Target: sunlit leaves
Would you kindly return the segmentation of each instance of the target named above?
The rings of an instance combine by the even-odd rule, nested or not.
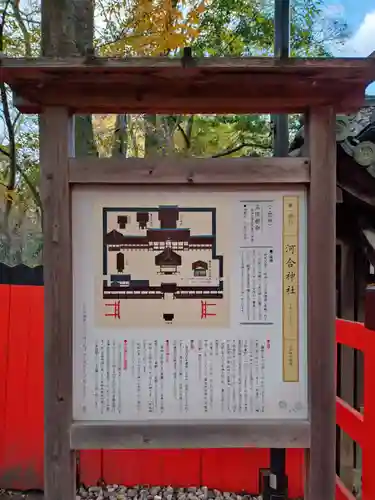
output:
[[[152,56],[169,54],[185,46],[190,45],[199,36],[199,28],[202,16],[205,11],[205,0],[198,0],[192,3],[181,0],[136,0],[130,1],[124,0],[116,2],[109,0],[109,9],[105,8],[104,3],[99,2],[97,9],[104,25],[100,32],[104,40],[98,40],[98,46],[101,53],[108,55],[143,55]],[[113,41],[109,40],[112,34]],[[118,22],[116,26],[115,22],[116,18]]]
[[[36,0],[26,0],[22,2],[12,0],[7,7],[6,21],[4,26],[3,41],[3,51],[8,55],[18,57],[27,55],[29,56],[38,55],[40,48],[40,1]],[[0,0],[0,10],[8,4],[5,0]]]

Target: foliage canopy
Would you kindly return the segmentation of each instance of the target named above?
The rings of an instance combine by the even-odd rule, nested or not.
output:
[[[69,0],[44,0],[50,8],[60,10],[61,26],[51,26],[52,29],[73,33],[76,39],[71,41],[76,53],[87,49],[88,40],[93,39],[96,53],[107,56],[179,56],[182,47],[191,46],[194,56],[272,56],[274,39],[273,0],[95,0],[95,33],[87,33],[91,25],[85,18],[93,9],[92,0],[75,0],[73,11]],[[272,155],[272,137],[269,116],[225,115],[165,116],[135,115],[101,116],[77,117],[77,149],[82,154],[140,156],[163,155],[212,157],[225,156]],[[13,264],[24,262],[31,265],[40,263],[42,243],[41,231],[42,209],[39,193],[38,135],[38,120],[36,116],[22,116],[13,108],[11,94],[3,83],[0,88],[1,98],[0,159],[0,260]],[[297,56],[316,56],[329,55],[330,44],[342,42],[348,35],[347,25],[341,20],[322,16],[325,6],[323,0],[293,0],[292,4],[291,27],[291,54]],[[0,51],[12,56],[30,56],[39,54],[41,39],[41,14],[38,0],[0,0]],[[296,117],[290,117],[291,135],[296,124]],[[74,29],[64,29],[72,25]]]

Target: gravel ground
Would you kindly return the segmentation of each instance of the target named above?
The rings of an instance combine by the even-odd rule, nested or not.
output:
[[[4,490],[0,489],[0,500],[43,500],[43,493],[41,492],[24,492],[16,491]]]
[[[77,500],[83,499],[92,500],[90,499],[101,500],[107,499],[110,500],[261,500],[260,496],[243,495],[227,492],[222,492],[218,490],[212,490],[205,487],[198,488],[194,487],[186,488],[161,487],[157,486],[151,487],[137,486],[128,488],[118,485],[107,485],[104,487],[89,487],[88,489],[82,488],[79,489]]]
[[[158,487],[160,486],[148,487],[141,486],[127,487],[114,484],[110,485],[89,487],[80,487],[77,493],[76,500],[262,500],[262,496],[254,496],[247,494],[238,494],[231,492],[224,492],[214,489],[210,489],[206,487],[174,488],[170,486],[166,487]],[[0,500],[43,500],[43,494],[35,492],[21,492],[0,490]]]

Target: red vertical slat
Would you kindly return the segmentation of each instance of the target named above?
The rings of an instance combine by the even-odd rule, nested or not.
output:
[[[44,288],[41,286],[28,286],[26,291],[29,305],[28,344],[28,350],[26,370],[26,388],[24,396],[26,399],[26,404],[24,430],[29,437],[24,451],[27,470],[33,472],[28,477],[27,488],[43,488],[43,458],[44,448],[43,446],[44,436],[44,340],[43,336],[44,330],[44,305],[43,301],[44,293]]]
[[[305,475],[304,464],[304,455],[305,451],[302,449],[288,449],[286,453],[286,473],[288,477],[288,490],[289,498],[293,499],[296,498],[302,498],[304,493],[304,479]]]
[[[108,483],[123,484],[128,485],[145,484],[162,485],[162,472],[163,452],[158,450],[112,450],[103,452],[103,478]]]
[[[0,487],[4,483],[3,479],[5,474],[4,463],[5,418],[6,414],[6,384],[7,380],[8,358],[9,316],[10,318],[10,286],[1,284],[0,287],[0,316],[1,320],[0,327]]]
[[[5,432],[3,462],[5,471],[3,487],[25,489],[34,479],[35,471],[29,469],[26,450],[29,442],[34,437],[27,432],[26,411],[26,388],[28,357],[28,340],[30,332],[30,319],[29,286],[11,286],[10,294],[11,302],[11,308],[9,326],[8,367],[5,412]]]
[[[245,449],[230,449],[222,450],[212,449],[204,450],[202,454],[202,484],[212,488],[216,488],[225,491],[244,491],[255,494],[259,492],[259,469],[269,467],[269,449],[243,448]]]
[[[79,452],[79,460],[80,482],[87,486],[96,485],[99,480],[102,479],[103,455],[102,450],[84,450]]]
[[[183,487],[196,486],[201,484],[201,450],[166,450],[162,452],[162,465],[161,476],[163,485],[172,485],[178,487]]]
[[[200,484],[200,469],[201,459],[199,450],[115,450],[115,451],[103,451],[103,475],[106,482],[111,483],[130,485],[140,484],[163,485],[170,485],[184,487]]]

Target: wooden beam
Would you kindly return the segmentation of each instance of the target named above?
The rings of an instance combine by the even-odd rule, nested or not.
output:
[[[208,70],[226,69],[231,70],[236,69],[256,72],[263,71],[274,71],[290,73],[297,72],[313,73],[319,78],[325,79],[330,77],[332,72],[336,72],[335,76],[351,73],[359,79],[366,77],[371,78],[375,73],[375,62],[373,58],[320,58],[301,58],[293,57],[281,59],[277,57],[209,57],[193,58],[193,65],[186,64],[183,59],[167,57],[98,57],[90,58],[77,56],[62,58],[42,57],[18,58],[2,56],[0,58],[3,67],[43,69],[66,68],[88,68],[99,71],[115,68],[126,68],[137,70],[144,68],[161,68],[193,70],[197,68],[204,68]]]
[[[298,96],[293,89],[283,97],[275,94],[278,90],[274,88],[274,95],[265,97],[260,96],[251,96],[247,98],[236,94],[229,96],[227,87],[206,98],[202,94],[199,90],[194,89],[194,83],[189,87],[195,91],[183,90],[180,96],[170,95],[166,96],[165,91],[159,92],[156,88],[151,92],[144,92],[142,83],[138,92],[123,92],[124,84],[120,90],[109,85],[104,88],[93,89],[89,94],[86,89],[89,82],[85,83],[69,92],[65,85],[38,88],[33,82],[28,83],[23,87],[11,86],[18,96],[18,108],[21,112],[34,114],[39,113],[44,106],[67,106],[72,114],[101,114],[136,113],[163,114],[225,114],[304,113],[310,105],[327,105],[332,103],[337,113],[343,113],[356,112],[362,106],[364,89],[351,88],[346,92],[332,94],[325,96],[323,92],[313,95],[311,88],[306,88],[303,96]],[[233,90],[244,85],[240,79],[233,86]],[[61,82],[66,77],[60,76]],[[169,85],[176,85],[173,81]]]
[[[237,421],[209,422],[199,424],[195,421],[178,421],[178,423],[164,422],[157,424],[145,423],[89,422],[74,422],[71,428],[71,448],[76,449],[144,449],[199,448],[268,447],[279,448],[289,447],[302,448],[310,446],[310,423],[306,421],[254,421],[243,423]]]
[[[336,196],[336,162],[335,113],[331,107],[311,108],[308,127],[311,170],[309,205],[308,269],[309,319],[309,353],[310,375],[309,386],[311,429],[311,441],[309,465],[309,478],[306,495],[306,500],[333,500],[335,492],[335,444],[336,434],[335,401],[336,392],[335,377],[335,255],[336,249],[335,226]]]
[[[3,57],[1,61],[1,77],[21,97],[30,102],[31,108],[23,104],[22,112],[34,112],[45,106],[66,106],[74,113],[137,113],[142,112],[167,114],[180,113],[286,113],[305,112],[308,107],[328,104],[335,106],[337,112],[356,111],[363,102],[366,86],[375,79],[375,61],[371,59],[320,59],[228,58],[204,58],[187,61],[174,58],[93,58],[89,60],[79,57],[62,59],[52,58],[21,59]]]
[[[45,358],[45,383],[44,402],[45,408],[44,443],[44,460],[45,464],[44,477],[44,500],[67,500],[75,498],[75,454],[70,450],[69,433],[72,416],[72,279],[70,193],[68,179],[68,161],[71,138],[70,120],[67,111],[61,108],[51,108],[44,111],[40,119],[40,144],[41,190],[44,212],[43,226],[44,238],[43,256],[44,260],[44,295],[45,325],[44,332]]]
[[[105,158],[77,158],[69,160],[69,179],[70,183],[89,184],[138,184],[142,183],[155,184],[235,184],[243,183],[258,184],[282,183],[299,184],[308,184],[310,177],[310,161],[306,158],[257,158],[246,157],[242,158],[225,158],[209,159],[195,158],[185,159],[177,158],[173,159]]]

